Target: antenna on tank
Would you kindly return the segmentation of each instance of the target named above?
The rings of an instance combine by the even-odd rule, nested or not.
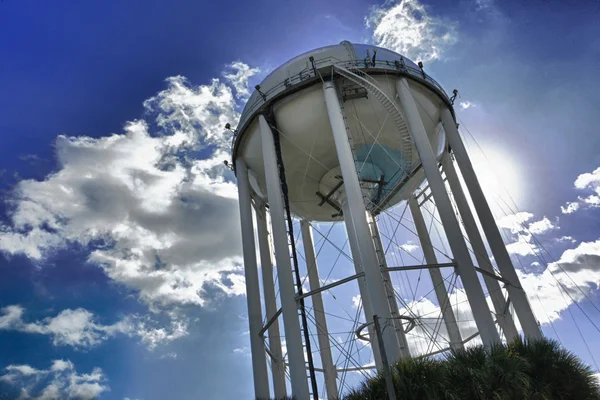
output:
[[[314,57],[310,56],[309,59],[312,65],[313,71],[316,77],[318,75],[321,80],[321,81],[325,82],[324,81],[320,73],[317,69],[315,65],[315,62]]]
[[[418,64],[418,66],[420,69],[424,79],[428,78],[427,77],[424,71],[424,66],[422,62],[423,61],[419,61]]]
[[[264,101],[266,101],[266,95],[262,92],[260,91],[261,87],[260,85],[256,85],[255,87],[256,91],[260,94]]]
[[[226,167],[232,171],[233,171],[233,166],[231,165],[230,164],[228,160],[224,160],[223,163]]]
[[[458,90],[456,89],[454,89],[452,93],[453,93],[453,95],[450,99],[451,104],[454,105],[455,100],[458,95]]]

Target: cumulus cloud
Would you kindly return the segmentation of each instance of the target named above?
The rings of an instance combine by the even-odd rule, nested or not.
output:
[[[517,233],[524,230],[524,224],[530,220],[535,216],[531,213],[527,212],[519,212],[514,214],[504,216],[497,221],[498,228],[510,229],[511,233]]]
[[[46,335],[50,337],[54,346],[71,346],[78,349],[87,349],[98,345],[106,340],[119,334],[130,336],[136,336],[152,350],[159,345],[167,343],[187,335],[187,322],[172,315],[170,323],[165,326],[160,326],[156,319],[147,316],[143,317],[135,315],[129,316],[111,325],[104,325],[98,322],[94,314],[82,308],[64,310],[54,317],[48,317],[40,321],[27,322],[23,317],[25,312],[24,308],[18,305],[11,305],[0,309],[0,330],[11,330],[26,333]]]
[[[54,345],[66,345],[83,348],[92,347],[100,343],[118,332],[123,332],[127,330],[127,323],[123,322],[119,322],[113,325],[107,325],[97,324],[94,320],[94,315],[88,311],[80,308],[73,310],[69,309],[61,311],[57,316],[45,318],[44,320],[31,322],[27,322],[23,319],[24,309],[18,305],[11,305],[1,309],[2,315],[0,315],[0,330],[13,330],[28,333],[42,334],[50,336]]]
[[[409,346],[411,350],[411,355],[416,356],[449,347],[450,344],[448,332],[442,318],[441,308],[438,304],[427,297],[408,303],[405,307],[400,309],[400,314],[407,316],[418,316],[415,327],[406,335]],[[457,289],[450,294],[450,299],[460,333],[463,340],[476,333],[477,329],[468,302],[465,292],[461,289]],[[469,342],[469,346],[479,341],[477,340]],[[433,344],[433,337],[437,344]]]
[[[538,248],[536,244],[532,242],[532,236],[524,234],[520,234],[515,242],[508,243],[506,246],[508,253],[521,256],[534,256]]]
[[[476,106],[475,104],[469,101],[462,101],[459,103],[461,110],[465,110]]]
[[[4,368],[6,373],[0,376],[0,380],[17,390],[20,399],[72,399],[87,400],[95,399],[103,393],[109,390],[104,373],[100,368],[95,368],[89,373],[79,374],[70,360],[54,360],[48,369],[37,369],[28,365],[10,365]]]
[[[575,181],[574,184],[577,189],[581,189],[592,188],[596,191],[600,186],[600,167],[589,173],[584,173],[578,176]]]
[[[554,239],[558,243],[563,243],[568,242],[572,244],[574,244],[578,241],[571,236],[567,235],[565,235]]]
[[[579,203],[575,202],[568,202],[564,205],[566,206],[561,206],[561,212],[564,214],[569,214],[573,213],[578,210],[580,206]]]
[[[455,23],[430,15],[423,4],[417,0],[402,0],[400,1],[387,1],[383,6],[373,8],[370,13],[365,19],[366,26],[372,30],[373,40],[378,45],[395,51],[413,60],[426,62],[440,59],[446,50],[457,41],[457,33]]]
[[[541,323],[548,323],[560,318],[560,313],[568,308],[574,301],[578,302],[597,291],[600,284],[600,239],[593,242],[582,242],[576,248],[565,250],[557,262],[550,263],[542,274],[527,274],[517,269],[523,287],[529,296],[536,315]]]
[[[166,89],[144,102],[146,119],[127,123],[123,133],[98,138],[58,136],[55,146],[60,168],[41,181],[25,180],[20,182],[10,196],[10,226],[0,226],[0,250],[7,254],[24,254],[35,260],[43,260],[57,250],[73,244],[88,246],[91,250],[89,261],[100,266],[110,278],[138,292],[141,299],[153,304],[204,304],[207,296],[206,285],[214,284],[230,295],[243,294],[238,272],[241,266],[239,223],[235,186],[232,174],[222,163],[227,158],[231,135],[223,130],[227,122],[234,124],[239,117],[238,108],[232,87],[240,98],[247,94],[247,81],[257,70],[237,61],[228,67],[223,80],[215,79],[208,85],[193,86],[181,77],[168,78]]]
[[[409,253],[411,253],[420,248],[419,247],[411,241],[408,241],[408,242],[401,245],[399,247],[405,251]]]
[[[544,325],[561,318],[561,313],[574,303],[583,300],[587,296],[594,295],[600,286],[600,239],[592,242],[582,242],[576,248],[565,250],[559,260],[549,264],[541,273],[537,272],[527,273],[521,270],[517,270],[521,284],[530,299],[530,303],[539,322]],[[401,309],[399,314],[411,316],[415,315],[419,316],[417,326],[407,336],[413,355],[421,354],[438,349],[431,346],[431,337],[435,335],[442,347],[448,344],[448,335],[445,327],[441,320],[441,313],[439,305],[426,297],[409,303]],[[478,331],[476,326],[467,299],[466,294],[463,289],[457,289],[449,295],[463,340]],[[540,262],[531,263],[536,269],[541,267]],[[487,296],[488,306],[493,309],[491,301]]]
[[[550,231],[557,229],[557,226],[552,223],[547,217],[543,217],[541,220],[533,222],[529,226],[527,230],[533,234],[544,234]]]
[[[506,245],[508,252],[511,254],[523,256],[531,256],[536,255],[539,248],[534,238],[534,235],[543,235],[555,230],[559,229],[558,223],[551,222],[545,215],[541,220],[535,221],[531,221],[534,217],[533,213],[525,212],[519,212],[514,214],[508,215],[501,218],[497,221],[498,226],[509,231],[511,235],[511,239],[516,241],[511,242]]]
[[[172,316],[170,323],[166,325],[159,326],[156,321],[148,317],[139,320],[133,329],[133,333],[139,337],[144,344],[151,350],[155,349],[157,346],[166,344],[188,335],[188,324],[186,320],[179,319],[174,316]]]
[[[360,294],[355,294],[357,295],[353,296],[351,300],[352,302],[353,307],[357,309],[361,306],[362,302],[362,298],[361,298]]]
[[[565,206],[561,206],[561,210],[563,214],[569,214],[578,210],[582,207],[587,208],[596,208],[600,207],[600,167],[593,170],[595,171],[584,173],[579,175],[574,182],[574,186],[577,190],[587,193],[578,197],[578,201],[571,202],[567,202]]]
[[[236,96],[241,99],[245,99],[249,97],[250,93],[248,89],[248,80],[261,71],[257,68],[251,68],[243,62],[238,61],[230,64],[222,75],[225,79],[231,82],[236,91]]]

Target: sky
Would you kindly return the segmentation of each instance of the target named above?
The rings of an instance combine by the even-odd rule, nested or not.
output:
[[[319,2],[314,1],[194,2],[189,1],[49,2],[3,0],[0,7],[0,256],[0,398],[200,399],[250,398],[253,394],[235,176],[221,162],[229,157],[231,135],[222,128],[228,122],[234,126],[251,89],[275,67],[305,51],[345,40],[388,47],[418,62],[449,92],[459,89],[456,108],[462,133],[542,329],[598,371],[600,340],[600,134],[597,122],[598,66],[600,62],[600,7],[597,2],[460,0],[456,2],[416,0],[373,2],[356,0]],[[394,234],[392,220],[403,212],[402,204],[380,222],[389,263],[410,264],[423,258],[415,238],[406,231]],[[393,278],[409,306],[421,313],[439,310],[416,273]],[[356,288],[351,285],[323,299],[332,313],[357,312]],[[324,246],[318,263],[337,266],[320,271],[331,280],[352,274],[350,262]],[[345,239],[341,225],[335,225],[329,238],[343,247]],[[348,330],[347,324],[329,318],[331,332]],[[466,317],[463,332],[474,329],[466,309],[455,306]],[[459,285],[452,291],[457,303],[465,297]],[[350,373],[349,382],[355,385],[362,376]],[[423,345],[415,335],[409,339],[416,348]],[[325,242],[315,233],[317,248]]]

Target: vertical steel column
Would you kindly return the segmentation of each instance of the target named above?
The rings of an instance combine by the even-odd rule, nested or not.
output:
[[[366,217],[366,210],[354,161],[336,88],[332,80],[323,84],[325,101],[334,139],[337,154],[341,169],[348,206],[352,219],[358,245],[359,258],[355,258],[354,263],[358,262],[362,265],[374,313],[380,316],[384,321],[383,337],[386,353],[391,363],[399,359],[401,355],[394,329],[385,329],[385,325],[391,325],[391,314],[385,294],[385,290],[378,261]]]
[[[470,241],[479,267],[495,275],[494,270],[489,258],[482,238],[462,188],[450,155],[447,155],[444,159],[442,164],[446,177],[464,224],[465,230]],[[508,342],[512,341],[518,337],[518,331],[510,314],[500,286],[500,282],[492,277],[484,274],[483,278],[486,285],[495,310],[498,322]]]
[[[437,161],[406,78],[399,78],[396,83],[396,87],[402,110],[414,142],[438,209],[442,223],[460,274],[474,318],[484,345],[488,347],[498,343],[500,339],[486,301],[485,295],[481,286],[460,228],[439,170]]]
[[[358,260],[360,260],[360,252],[354,229],[354,224],[352,220],[352,216],[347,200],[342,203],[343,216],[350,248],[356,273],[364,272],[362,266]],[[358,277],[357,282],[362,302],[365,322],[369,322],[373,321],[373,309],[366,281],[364,277]],[[373,323],[367,326],[374,361],[377,371],[382,371],[383,366],[375,329]]]
[[[466,150],[458,132],[457,126],[449,109],[445,108],[442,112],[441,119],[447,138],[452,149],[479,218],[485,235],[502,276],[511,283],[507,286],[508,294],[524,332],[525,336],[531,339],[542,339],[542,334],[525,292],[521,285],[494,218],[478,180]]]
[[[405,333],[402,320],[399,318],[400,314],[390,273],[387,269],[387,262],[380,235],[377,223],[373,215],[369,214],[368,216],[368,220],[371,230],[376,251],[378,255],[382,275],[386,289],[386,293],[391,312],[399,346],[402,357],[410,357],[410,352]]]
[[[317,335],[324,376],[327,395],[328,399],[335,399],[338,395],[337,382],[336,384],[337,373],[331,352],[331,346],[322,297],[320,292],[312,295],[313,310],[317,329]],[[312,233],[310,225],[305,219],[300,221],[301,226],[302,238],[310,288],[312,291],[321,288],[316,258]]]
[[[270,398],[265,351],[263,340],[259,333],[262,328],[262,317],[259,285],[253,227],[251,200],[251,195],[246,164],[242,159],[236,159],[236,166],[238,185],[239,202],[245,275],[250,338],[255,394],[256,398]]]
[[[276,264],[277,268],[285,335],[288,353],[288,360],[292,391],[292,395],[299,399],[309,399],[309,394],[302,340],[298,315],[298,307],[296,302],[286,227],[280,180],[273,136],[271,129],[264,116],[260,114],[259,121],[268,200],[270,211]]]
[[[256,203],[255,209],[257,218],[257,231],[261,264],[266,315],[269,318],[276,314],[277,310],[276,298],[273,275],[273,268],[271,256],[271,249],[268,234],[266,206],[262,203]],[[282,350],[279,323],[277,318],[268,328],[269,349],[272,355],[271,366],[273,385],[275,398],[282,398],[287,396],[285,376],[285,367]]]
[[[448,334],[451,348],[455,349],[459,349],[463,348],[462,340],[460,332],[455,316],[440,269],[438,268],[429,268],[430,275],[441,311],[442,315]],[[411,196],[408,201],[413,220],[423,253],[427,264],[436,264],[438,263],[426,225],[416,197]]]

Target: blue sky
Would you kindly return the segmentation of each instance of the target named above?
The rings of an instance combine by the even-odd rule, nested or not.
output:
[[[229,155],[229,138],[222,128],[226,122],[234,123],[250,89],[272,69],[301,52],[346,40],[382,45],[425,63],[425,70],[448,90],[459,89],[458,110],[462,130],[525,285],[532,290],[531,300],[546,335],[559,340],[597,370],[600,318],[600,137],[597,121],[598,66],[600,62],[600,8],[595,2],[495,2],[491,0],[375,2],[358,1],[300,2],[213,2],[155,1],[46,3],[8,0],[0,1],[0,138],[0,274],[0,393],[10,395],[115,399],[198,399],[251,398],[252,386],[235,183],[221,162]],[[399,231],[390,247],[389,262],[412,264],[422,256],[409,233]],[[353,312],[353,285],[325,298],[326,306],[336,313]],[[409,296],[418,277],[397,275],[398,291]],[[340,278],[352,272],[349,262],[342,259],[330,278]],[[337,252],[325,246],[318,262],[331,266]],[[415,310],[436,310],[432,300],[416,297]],[[338,225],[331,239],[343,246],[344,232]],[[348,327],[333,318],[329,330],[342,332]],[[573,299],[556,288],[557,278]],[[391,219],[381,233],[392,235]]]

